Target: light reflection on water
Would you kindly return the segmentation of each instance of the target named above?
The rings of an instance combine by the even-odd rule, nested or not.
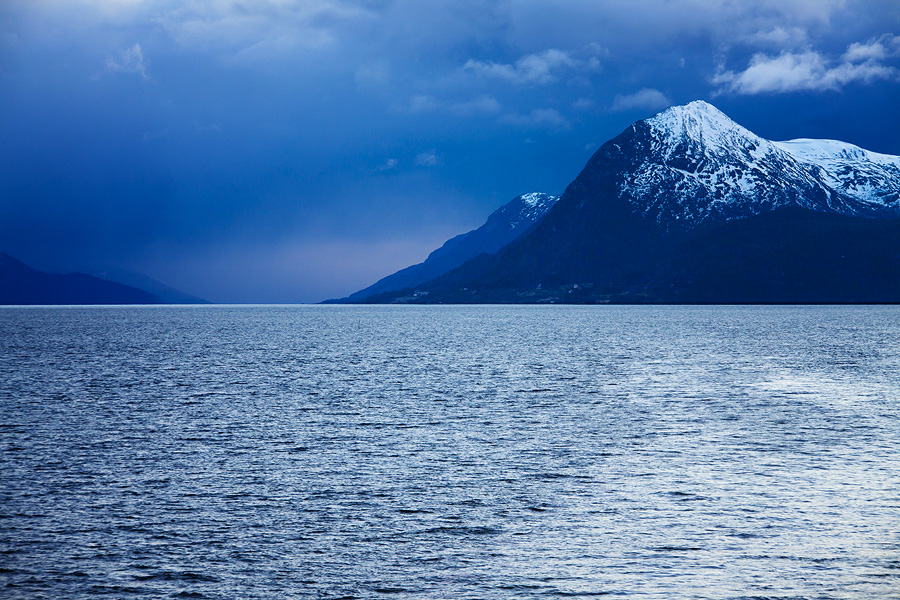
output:
[[[317,598],[521,598],[613,596],[628,598],[897,598],[900,587],[900,307],[326,307],[193,307],[0,309],[0,584],[5,598],[78,597]]]

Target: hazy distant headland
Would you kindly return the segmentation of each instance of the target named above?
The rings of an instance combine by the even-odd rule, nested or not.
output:
[[[0,305],[66,305],[121,304],[202,304],[207,302],[160,283],[148,277],[125,271],[92,275],[81,273],[53,274],[36,270],[4,253],[0,253]],[[124,280],[135,284],[129,285]]]

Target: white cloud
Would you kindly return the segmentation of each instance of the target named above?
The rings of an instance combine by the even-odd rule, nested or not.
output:
[[[500,121],[513,125],[526,128],[544,128],[561,130],[570,128],[571,124],[556,109],[535,109],[526,115],[514,114],[504,115]]]
[[[421,153],[416,156],[414,161],[416,165],[424,167],[433,167],[439,165],[440,161],[434,149]]]
[[[627,95],[616,95],[611,109],[615,111],[636,110],[653,110],[665,108],[671,106],[672,102],[659,90],[651,88],[644,88],[634,93]]]
[[[853,63],[867,61],[880,61],[892,56],[900,55],[900,36],[885,35],[877,39],[872,39],[865,43],[854,43],[849,46],[842,58],[845,62],[849,62]]]
[[[879,42],[865,44],[857,43],[851,44],[843,56],[844,61],[853,63],[870,60],[883,60],[886,56],[886,48]]]
[[[106,71],[116,73],[132,73],[141,75],[145,79],[149,78],[144,63],[144,57],[140,44],[136,43],[133,46],[121,52],[118,59],[108,58],[106,64]]]
[[[549,49],[540,53],[527,55],[519,59],[513,64],[498,63],[491,61],[481,61],[469,60],[462,67],[463,71],[471,73],[477,76],[502,80],[512,84],[520,85],[524,84],[541,85],[552,83],[558,80],[559,72],[565,69],[574,68],[581,64],[566,53],[557,49]]]
[[[756,54],[751,58],[747,69],[739,73],[722,70],[712,78],[712,84],[719,86],[719,93],[728,92],[745,95],[802,91],[834,91],[852,83],[871,83],[877,80],[900,79],[900,70],[885,63],[883,59],[900,52],[895,36],[884,36],[878,40],[871,40],[865,44],[855,43],[850,45],[839,61],[833,61],[819,53],[809,50],[800,53],[786,52],[774,57],[761,53]]]

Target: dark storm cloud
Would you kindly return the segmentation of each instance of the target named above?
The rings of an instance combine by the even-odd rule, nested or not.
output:
[[[0,6],[0,249],[45,268],[85,268],[103,263],[140,270],[215,300],[306,301],[350,292],[405,264],[419,261],[446,237],[478,225],[488,213],[520,192],[561,192],[598,145],[634,121],[672,103],[709,98],[740,122],[768,138],[834,137],[885,152],[900,153],[897,119],[900,9],[895,3],[856,0],[763,0],[751,3],[707,0],[550,1],[542,0],[467,1],[209,0],[188,3],[172,0],[11,0]]]

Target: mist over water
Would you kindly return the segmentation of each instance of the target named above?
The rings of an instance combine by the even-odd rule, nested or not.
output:
[[[379,306],[2,308],[0,314],[0,596],[6,598],[170,597],[213,598],[499,598],[608,597],[654,599],[888,599],[900,592],[900,307],[745,307]]]

